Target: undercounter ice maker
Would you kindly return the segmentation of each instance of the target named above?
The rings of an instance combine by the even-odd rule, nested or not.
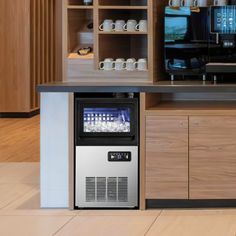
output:
[[[102,97],[97,94],[87,97],[82,97],[79,95],[75,97],[75,208],[138,208],[138,187],[139,147],[139,100],[138,95],[132,94],[107,94]]]

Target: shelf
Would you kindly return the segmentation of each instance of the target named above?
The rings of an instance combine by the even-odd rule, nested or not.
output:
[[[82,56],[77,53],[71,53],[68,55],[68,59],[77,59],[86,60],[90,60],[94,59],[94,54],[92,53],[90,53],[87,55]]]
[[[93,9],[94,7],[93,6],[89,6],[77,5],[69,5],[68,4],[67,9]]]
[[[203,115],[236,115],[236,101],[162,101],[154,106],[150,107],[146,110],[146,114],[149,115]]]
[[[119,32],[109,32],[99,31],[98,34],[107,35],[146,35],[149,33],[147,32],[138,32],[140,31],[134,32],[121,31]]]
[[[146,6],[99,6],[99,9],[103,9],[112,10],[116,9],[118,10],[120,9],[123,10],[121,9],[126,10],[146,10],[149,8]]]
[[[147,7],[148,5],[149,0],[98,0],[98,3],[99,7],[102,6],[108,7],[106,6],[113,7],[132,7],[132,9],[135,9],[135,7],[139,7],[139,6],[143,7]]]

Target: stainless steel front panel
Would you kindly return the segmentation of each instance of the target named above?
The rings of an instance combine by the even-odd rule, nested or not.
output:
[[[97,207],[95,208],[104,207],[115,207],[119,208],[128,207],[134,207],[138,206],[138,146],[76,146],[76,194],[75,205],[78,207]],[[108,162],[108,152],[131,152],[131,161],[123,162]]]

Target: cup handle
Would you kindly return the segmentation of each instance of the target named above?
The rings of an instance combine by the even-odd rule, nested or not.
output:
[[[102,31],[103,31],[103,28],[104,24],[103,23],[99,26],[99,30]]]
[[[124,69],[127,70],[127,61],[125,61],[124,64]]]
[[[137,24],[135,27],[136,31],[139,31],[140,29],[140,24]]]
[[[127,31],[127,25],[126,23],[123,27],[124,31]]]
[[[110,64],[112,64],[112,68],[114,71],[115,67],[116,62],[114,61]]]
[[[100,62],[99,64],[99,68],[100,70],[104,70],[104,62]],[[103,65],[103,66],[102,67],[102,65]]]
[[[169,0],[169,5],[171,8],[172,4],[172,0]]]
[[[114,23],[110,24],[112,25],[112,31],[116,30],[115,29],[116,24]]]
[[[196,7],[198,6],[198,0],[194,0],[193,6]]]
[[[123,62],[123,69],[127,68],[126,67],[126,62]]]

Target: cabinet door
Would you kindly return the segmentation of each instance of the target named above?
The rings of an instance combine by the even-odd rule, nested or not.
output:
[[[188,117],[182,116],[147,116],[146,119],[146,199],[188,199]]]
[[[190,175],[190,199],[236,199],[236,117],[230,116],[197,116],[195,117],[190,117],[189,125],[190,127],[189,135],[190,151],[189,153],[190,163],[189,171]]]

